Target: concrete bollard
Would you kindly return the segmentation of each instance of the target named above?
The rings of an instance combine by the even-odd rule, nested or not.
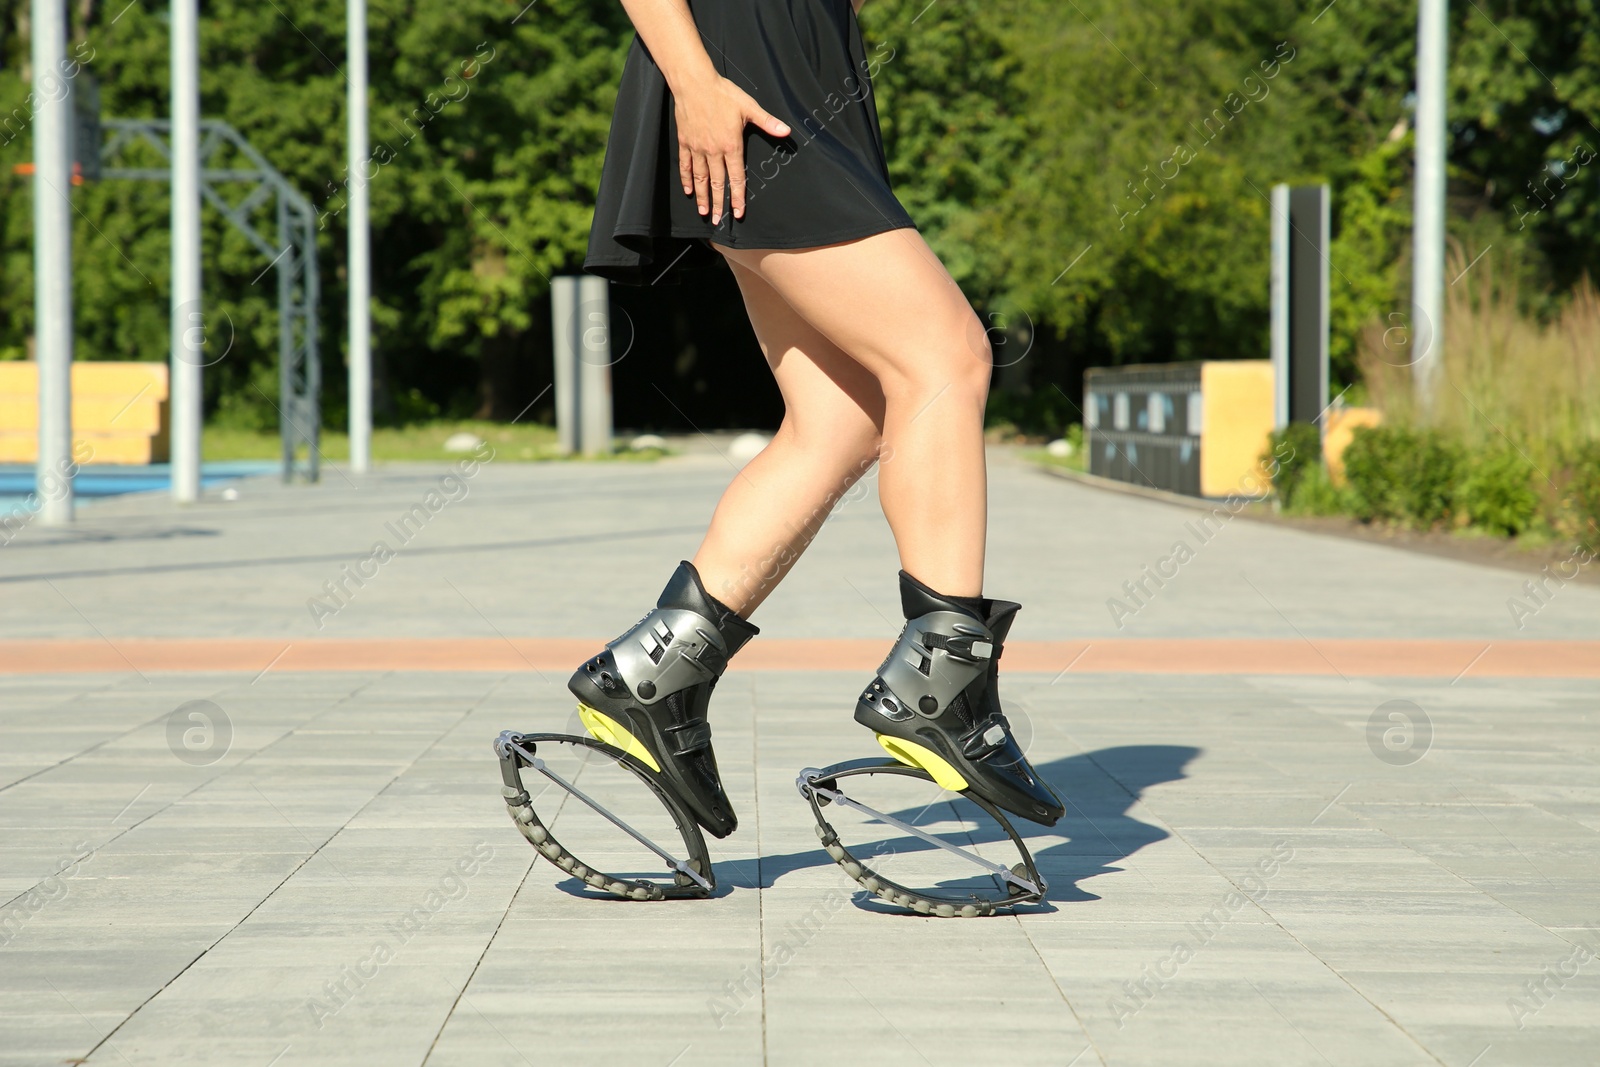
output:
[[[561,276],[552,280],[552,319],[557,425],[561,451],[589,455],[608,454],[612,447],[612,400],[610,374],[611,356],[609,282],[596,276]]]

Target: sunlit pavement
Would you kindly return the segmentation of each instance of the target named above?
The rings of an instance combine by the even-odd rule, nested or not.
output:
[[[318,488],[243,481],[238,498],[177,510],[157,495],[95,502],[70,531],[28,525],[0,549],[0,908],[0,1064],[221,1064],[905,1063],[910,1064],[1592,1064],[1600,1047],[1600,746],[1600,590],[1104,492],[1046,476],[1001,453],[993,465],[989,593],[1024,602],[1003,673],[1005,700],[1037,766],[1071,801],[1065,820],[1028,838],[1051,889],[1046,905],[1015,917],[959,921],[894,915],[873,904],[824,854],[792,781],[800,768],[879,752],[849,714],[857,691],[899,628],[893,544],[868,485],[847,498],[789,580],[754,619],[764,630],[719,685],[713,718],[720,760],[742,827],[711,847],[720,890],[712,900],[639,905],[589,899],[527,845],[508,820],[490,742],[501,729],[564,730],[571,720],[566,669],[645,612],[676,561],[690,555],[731,466],[713,452],[650,463],[391,467],[361,478],[330,468]]]

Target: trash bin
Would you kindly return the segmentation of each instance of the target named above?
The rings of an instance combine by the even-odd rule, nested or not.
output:
[[[1085,431],[1090,474],[1138,485],[1199,497],[1223,498],[1235,493],[1259,494],[1265,475],[1259,461],[1273,427],[1273,370],[1269,360],[1221,360],[1090,369],[1085,373],[1084,394]]]

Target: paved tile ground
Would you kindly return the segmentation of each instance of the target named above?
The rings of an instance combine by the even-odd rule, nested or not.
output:
[[[1004,691],[1037,764],[1073,802],[1066,820],[1028,838],[1052,891],[1047,906],[1017,917],[951,922],[884,913],[823,855],[792,780],[799,767],[876,752],[849,716],[859,672],[741,670],[736,664],[717,692],[717,749],[743,825],[711,848],[721,889],[711,901],[641,905],[587,899],[528,847],[507,819],[488,742],[502,729],[562,729],[571,717],[562,679],[547,672],[17,674],[0,679],[0,1064],[713,1064],[1336,1064],[1557,1065],[1600,1061],[1600,761],[1594,680],[1010,673]],[[158,499],[103,502],[69,533],[30,527],[0,550],[0,639],[171,637],[608,637],[638,617],[675,561],[690,552],[729,467],[710,455],[643,465],[486,466],[457,492],[442,468],[404,467],[311,488],[246,482],[239,500],[174,511]],[[1527,576],[1255,524],[1226,523],[1119,629],[1105,602],[1187,536],[1195,512],[1050,479],[996,456],[991,589],[1025,602],[1017,637],[1429,637],[1488,643],[1600,637],[1600,590],[1552,586],[1519,631],[1506,606]],[[875,502],[852,499],[757,620],[773,638],[893,638],[895,558]],[[1393,700],[1410,701],[1431,720],[1431,738],[1381,760],[1370,745],[1373,713]],[[319,627],[306,602],[381,539],[401,550]],[[193,751],[174,741],[174,711],[190,700],[214,701],[229,725]],[[449,500],[400,546],[388,528],[433,488]]]

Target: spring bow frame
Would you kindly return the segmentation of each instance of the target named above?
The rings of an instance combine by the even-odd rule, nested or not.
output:
[[[1009,868],[992,862],[891,815],[881,812],[845,795],[839,780],[862,775],[888,774],[935,782],[927,771],[889,759],[867,758],[802,771],[795,782],[800,793],[810,804],[817,824],[816,830],[826,852],[853,880],[882,900],[921,914],[938,917],[983,917],[1024,904],[1042,901],[1048,888],[1024,842],[1004,812],[990,802],[970,791],[959,794],[980,808],[1001,827],[1021,855],[1021,862]],[[827,820],[823,808],[835,802],[973,863],[1001,881],[1005,895],[998,900],[973,894],[949,895],[910,888],[892,880],[867,865],[844,846],[837,831]]]
[[[592,887],[632,901],[708,897],[716,888],[705,839],[693,817],[659,784],[644,763],[614,747],[592,738],[561,734],[504,732],[497,739],[494,746],[501,765],[503,783],[502,794],[514,823],[536,850],[554,865]],[[669,885],[606,873],[578,859],[559,842],[535,812],[521,777],[524,767],[539,772],[661,858],[674,881]],[[648,788],[671,816],[683,840],[687,858],[678,859],[557,772],[538,755],[538,744],[566,745],[591,750],[626,768]]]

